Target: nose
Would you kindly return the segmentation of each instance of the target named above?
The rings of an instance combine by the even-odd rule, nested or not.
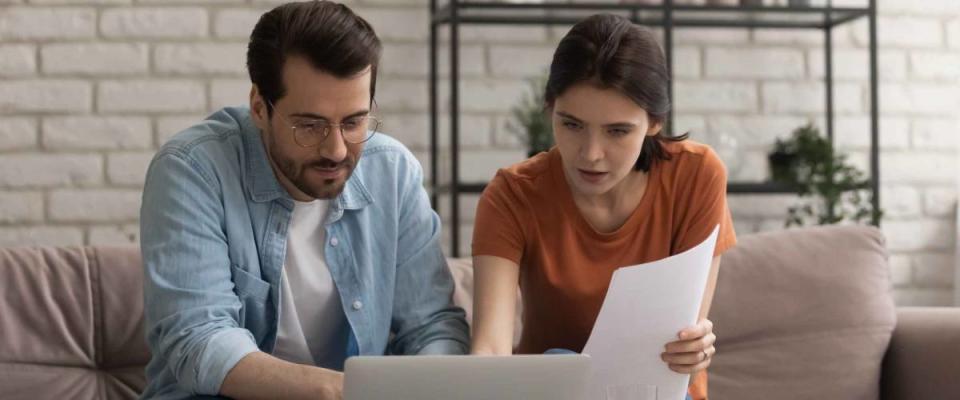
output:
[[[600,161],[603,157],[604,151],[601,135],[594,132],[588,132],[581,146],[580,156],[586,162],[593,163]]]
[[[346,143],[343,137],[341,129],[338,127],[331,127],[329,134],[317,148],[321,156],[335,162],[341,162],[346,158],[348,153]]]

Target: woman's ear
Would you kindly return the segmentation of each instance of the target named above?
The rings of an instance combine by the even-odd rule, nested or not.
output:
[[[661,132],[661,131],[663,127],[663,122],[660,120],[651,120],[646,136],[654,136]]]

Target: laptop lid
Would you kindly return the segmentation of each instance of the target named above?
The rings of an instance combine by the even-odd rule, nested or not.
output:
[[[372,356],[352,357],[347,360],[345,368],[344,400],[483,400],[496,399],[551,400],[584,400],[591,367],[589,356],[580,354],[565,355],[466,356]]]

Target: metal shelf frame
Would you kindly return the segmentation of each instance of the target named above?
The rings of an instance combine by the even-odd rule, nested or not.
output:
[[[486,183],[460,181],[459,148],[460,78],[460,26],[468,25],[571,25],[590,15],[603,12],[623,15],[638,24],[663,28],[663,45],[669,72],[673,76],[673,34],[675,29],[690,28],[797,29],[820,30],[824,34],[825,100],[826,134],[831,143],[834,137],[833,50],[833,28],[863,18],[868,20],[870,155],[870,177],[868,187],[872,193],[872,206],[879,209],[879,124],[877,25],[877,0],[867,0],[867,7],[833,7],[830,0],[825,7],[750,7],[674,5],[672,0],[663,0],[659,5],[620,4],[612,0],[608,3],[547,2],[543,3],[509,3],[450,0],[441,7],[438,0],[430,0],[429,5],[429,83],[431,203],[439,212],[439,195],[450,196],[449,205],[451,256],[459,257],[460,229],[459,195],[466,193],[481,193]],[[439,30],[443,25],[449,28],[449,78],[450,101],[449,105],[451,182],[443,184],[439,181],[439,58]],[[797,193],[795,188],[772,182],[729,182],[728,193]],[[672,110],[668,116],[667,133],[672,134],[674,116]],[[668,94],[673,99],[673,82]]]

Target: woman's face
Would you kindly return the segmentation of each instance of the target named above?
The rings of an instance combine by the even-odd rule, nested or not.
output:
[[[633,101],[615,89],[601,88],[589,82],[581,82],[570,87],[555,99],[552,109],[553,130],[567,180],[575,194],[590,197],[603,195],[618,187],[630,175],[639,156],[645,139],[658,133],[661,127],[659,123],[651,123],[647,112]]]

